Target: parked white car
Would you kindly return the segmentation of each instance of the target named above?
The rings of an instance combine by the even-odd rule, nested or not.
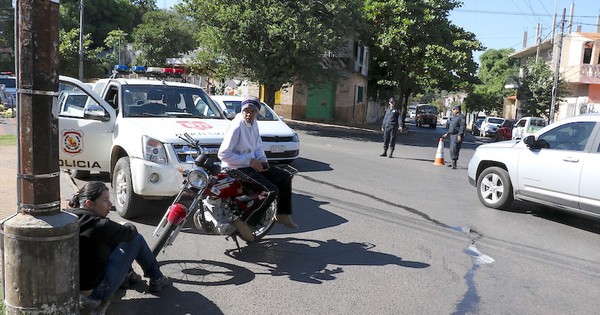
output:
[[[299,153],[299,138],[296,132],[289,127],[267,104],[261,102],[261,109],[257,118],[258,125],[264,150],[268,160],[281,162],[290,163],[298,157]],[[241,108],[241,103],[244,98],[239,96],[219,95],[221,96],[210,96],[224,111],[228,109],[233,110],[236,114],[240,112]]]
[[[483,121],[480,128],[480,136],[485,137],[491,136],[495,136],[496,131],[499,127],[503,123],[505,119],[504,118],[496,117],[486,117]]]
[[[525,137],[522,141],[512,140],[482,145],[477,148],[468,166],[468,177],[471,184],[477,187],[478,198],[487,207],[503,209],[508,208],[514,199],[525,200],[562,210],[593,217],[600,219],[600,164],[600,114],[589,114],[564,119],[543,128],[533,135]]]
[[[526,136],[534,134],[534,133],[547,125],[547,123],[545,119],[538,117],[523,117],[517,121],[514,126],[512,133],[512,138],[513,140],[526,138]]]

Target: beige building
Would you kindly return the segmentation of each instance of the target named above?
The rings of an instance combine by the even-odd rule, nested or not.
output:
[[[314,86],[306,82],[295,82],[277,92],[274,107],[275,111],[279,114],[292,119],[331,122],[356,123],[360,124],[368,122],[368,116],[373,116],[367,112],[374,109],[368,109],[366,96],[367,92],[368,58],[369,60],[368,48],[360,45],[355,40],[348,40],[345,46],[337,51],[324,54],[324,66],[326,67],[338,69],[340,74],[337,80]]]
[[[548,63],[554,72],[558,66],[561,77],[569,84],[570,91],[569,95],[555,105],[554,121],[586,113],[600,113],[600,30],[594,33],[584,32],[576,32],[565,34],[562,40],[562,47],[561,51],[558,44],[560,40],[558,35],[555,41],[549,40],[544,41],[537,45],[531,46],[514,53],[510,57],[520,59],[523,67],[529,58],[540,58]],[[519,101],[512,97],[506,100],[504,108],[505,118],[519,118],[518,111]],[[557,60],[560,55],[560,64]]]

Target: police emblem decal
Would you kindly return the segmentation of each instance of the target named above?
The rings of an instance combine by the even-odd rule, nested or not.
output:
[[[81,154],[83,151],[83,132],[76,130],[63,130],[62,135],[62,151],[68,154],[73,155]]]

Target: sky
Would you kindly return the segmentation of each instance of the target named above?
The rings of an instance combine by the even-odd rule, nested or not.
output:
[[[574,3],[573,24],[572,31],[576,31],[576,25],[581,25],[581,32],[596,32],[596,26],[600,9],[600,0],[463,0],[463,6],[452,11],[449,19],[456,25],[461,27],[467,31],[474,33],[486,48],[491,49],[513,48],[517,51],[523,48],[523,35],[526,30],[528,35],[527,46],[535,44],[536,29],[539,22],[542,28],[542,40],[549,39],[552,33],[553,18],[556,11],[558,28],[564,9],[566,9],[566,17],[565,32],[568,32],[568,23],[571,13],[571,4]],[[180,1],[178,0],[157,0],[158,8],[169,8]],[[482,52],[475,52],[474,57],[477,62]]]

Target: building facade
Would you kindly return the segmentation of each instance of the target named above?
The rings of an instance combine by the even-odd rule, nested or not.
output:
[[[563,100],[555,103],[554,121],[586,113],[595,113],[600,112],[600,30],[594,33],[586,32],[575,32],[563,35],[562,39],[558,37],[554,40],[546,40],[537,45],[531,46],[514,53],[510,57],[519,59],[523,68],[529,58],[537,58],[546,61],[553,71],[559,71],[560,75],[568,85],[570,92]],[[506,118],[518,118],[519,99],[517,94],[516,98],[509,98],[505,104],[505,113],[515,113],[515,117]],[[562,40],[562,45],[557,44]]]

